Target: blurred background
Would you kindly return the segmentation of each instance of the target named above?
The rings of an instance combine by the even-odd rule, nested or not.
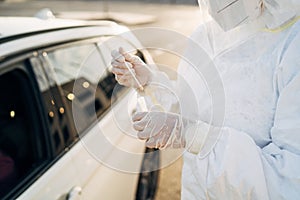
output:
[[[133,30],[143,28],[156,27],[169,30],[188,37],[201,21],[200,12],[197,4],[197,0],[138,0],[140,1],[128,0],[77,0],[52,1],[46,0],[0,0],[0,16],[35,16],[38,11],[45,8],[49,8],[57,18],[67,18],[76,19],[95,20],[106,19],[115,21],[128,27]],[[161,170],[159,183],[156,200],[165,200],[169,199],[176,200],[180,199],[180,193],[182,158],[179,158],[176,162],[172,163],[167,167]],[[176,68],[181,57],[165,51],[161,49],[152,49],[150,52],[155,62],[161,66],[166,66],[166,70],[171,77]],[[159,46],[163,38],[148,39],[143,38],[143,46],[150,46],[155,43]],[[185,41],[170,41],[170,45],[174,48],[179,49],[183,52],[186,47]],[[164,159],[164,154],[161,158]]]

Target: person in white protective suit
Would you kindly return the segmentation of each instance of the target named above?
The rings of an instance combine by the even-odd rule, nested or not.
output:
[[[208,20],[195,31],[191,37],[191,44],[186,53],[186,58],[189,62],[182,61],[178,68],[178,73],[184,81],[177,81],[179,90],[186,92],[183,85],[187,85],[195,96],[196,104],[187,104],[189,95],[182,95],[182,113],[175,113],[158,111],[140,112],[133,115],[134,127],[138,132],[139,138],[145,139],[147,147],[170,148],[185,148],[182,178],[182,199],[262,199],[300,199],[300,49],[300,23],[297,11],[298,2],[290,0],[200,0],[199,4],[203,12],[208,12],[212,20]],[[150,81],[156,81],[164,84],[168,81],[164,74],[145,65],[139,58],[129,54],[121,50],[112,52],[112,70],[121,85],[138,87],[125,65],[125,61],[129,65],[146,92]],[[215,66],[220,82],[210,77],[199,78],[197,70],[201,68],[201,63],[209,63],[205,67]],[[198,51],[196,46],[202,47],[205,53]],[[215,110],[213,106],[223,105]]]

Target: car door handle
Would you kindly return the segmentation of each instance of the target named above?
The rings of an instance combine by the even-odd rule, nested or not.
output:
[[[74,186],[69,192],[66,197],[66,200],[79,200],[81,199],[82,189],[82,188],[78,186]]]

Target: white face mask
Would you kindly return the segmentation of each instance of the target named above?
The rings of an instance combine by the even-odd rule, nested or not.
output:
[[[243,23],[247,22],[256,18],[260,15],[261,11],[260,5],[261,1],[262,0],[199,0],[199,5],[202,6],[207,6],[208,10],[208,11],[211,16],[221,27],[224,31],[226,31],[236,27]]]

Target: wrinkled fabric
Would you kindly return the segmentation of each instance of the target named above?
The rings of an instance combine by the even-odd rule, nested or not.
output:
[[[300,22],[296,22],[293,26],[278,32],[271,32],[259,30],[250,34],[238,42],[217,53],[210,50],[210,45],[205,33],[205,27],[200,26],[191,38],[199,44],[210,56],[218,71],[223,84],[225,97],[224,106],[224,117],[223,126],[216,126],[220,134],[212,148],[205,154],[194,154],[186,152],[184,156],[184,163],[182,177],[182,199],[296,199],[300,197],[300,103],[300,58],[298,54],[300,46]],[[182,93],[181,98],[184,111],[204,122],[210,122],[212,106],[210,93],[214,91],[208,91],[205,78],[199,79],[196,67],[191,67],[188,62],[182,61],[178,69],[179,73],[189,85],[197,96],[198,110],[184,103],[190,100]],[[197,52],[190,48],[187,53],[187,59],[194,60]],[[196,134],[202,134],[199,129]]]

